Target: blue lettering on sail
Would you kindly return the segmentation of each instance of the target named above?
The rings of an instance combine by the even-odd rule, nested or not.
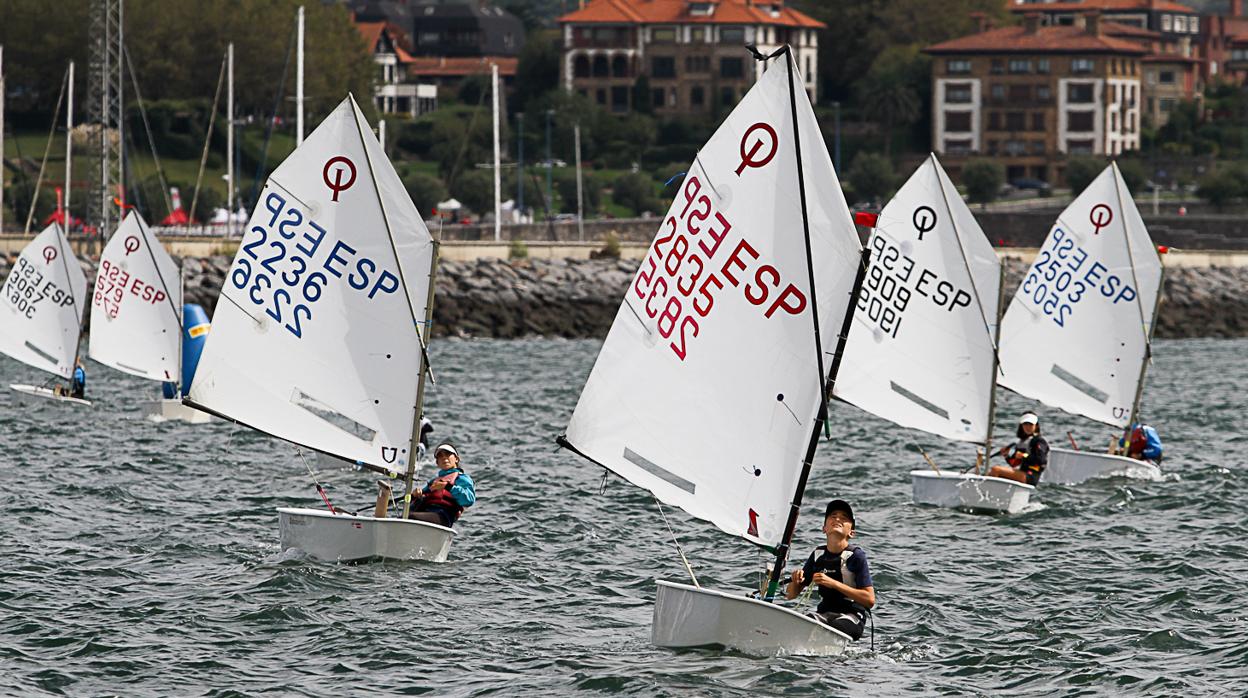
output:
[[[1079,305],[1088,302],[1088,298],[1101,298],[1115,306],[1121,302],[1131,302],[1137,298],[1137,290],[1124,278],[1111,272],[1103,262],[1095,259],[1062,228],[1057,226],[1050,236],[1024,280],[1016,298],[1035,307],[1061,327],[1065,327]]]
[[[313,320],[313,309],[330,283],[343,283],[371,300],[379,294],[394,294],[400,287],[398,276],[371,258],[359,255],[356,249],[344,241],[335,240],[332,246],[324,244],[328,230],[317,223],[308,212],[276,192],[268,192],[263,199],[260,206],[268,215],[256,215],[229,273],[230,282],[254,304],[298,338],[302,338],[305,325]]]

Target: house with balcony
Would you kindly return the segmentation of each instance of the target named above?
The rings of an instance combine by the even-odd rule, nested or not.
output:
[[[777,0],[590,0],[577,10],[558,18],[562,44],[561,81],[565,89],[582,94],[612,112],[624,113],[644,107],[664,116],[708,114],[719,108],[733,106],[761,75],[763,68],[743,47],[753,43],[765,54],[787,44],[792,47],[804,87],[812,101],[817,97],[817,56],[819,32],[825,25]]]
[[[952,172],[959,171],[967,156],[990,156],[1004,164],[1008,182],[1026,178],[1054,182],[1062,180],[1066,155],[1117,155],[1140,148],[1142,59],[1148,52],[1138,43],[1107,35],[1100,13],[1090,12],[1076,25],[1043,25],[1039,13],[1028,14],[1021,25],[994,29],[981,19],[981,32],[927,47],[924,51],[933,57],[932,70],[933,148]]]

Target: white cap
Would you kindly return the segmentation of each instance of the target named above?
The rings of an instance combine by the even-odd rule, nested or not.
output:
[[[1019,422],[1021,424],[1038,424],[1039,419],[1035,413],[1031,412],[1026,412],[1020,417]]]
[[[458,457],[458,453],[454,446],[449,443],[443,443],[438,445],[435,449],[434,455],[436,457],[438,453],[443,452],[447,452]]]

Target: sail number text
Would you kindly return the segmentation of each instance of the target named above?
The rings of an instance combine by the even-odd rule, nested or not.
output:
[[[1124,278],[1109,272],[1108,267],[1100,261],[1090,260],[1090,254],[1059,226],[1054,231],[1026,276],[1016,297],[1035,306],[1062,328],[1070,318],[1076,305],[1088,297],[1101,296],[1116,304],[1122,301],[1130,302],[1137,298],[1137,292]]]
[[[969,307],[972,300],[972,294],[927,268],[916,264],[914,259],[902,253],[900,247],[886,238],[878,228],[871,236],[872,261],[858,297],[856,318],[875,324],[885,335],[896,338],[906,310],[915,296],[922,298],[951,313],[957,308]]]
[[[651,320],[657,318],[656,327],[663,339],[671,339],[670,348],[682,362],[687,358],[689,342],[699,334],[699,319],[705,319],[712,310],[717,296],[727,287],[740,288],[748,303],[764,308],[763,317],[770,318],[778,311],[796,315],[802,313],[808,304],[805,294],[792,283],[782,284],[781,272],[773,264],[759,263],[760,254],[742,235],[735,244],[723,245],[733,228],[731,221],[713,206],[711,198],[702,191],[702,183],[696,175],[688,175],[682,189],[683,207],[678,197],[634,280],[631,291],[644,302],[643,311]]]
[[[60,289],[52,279],[46,279],[36,266],[20,255],[17,260],[17,267],[10,274],[1,293],[6,301],[15,311],[29,319],[33,319],[43,301],[48,300],[54,305],[61,307],[72,305],[74,301],[71,292]]]
[[[93,298],[94,305],[101,307],[108,317],[116,319],[123,301],[128,295],[149,304],[157,304],[166,300],[166,294],[157,287],[140,279],[107,260],[102,260],[95,282]]]
[[[328,284],[344,280],[348,286],[371,300],[379,294],[394,294],[400,286],[398,277],[372,259],[361,255],[347,241],[335,240],[332,246],[323,244],[328,232],[301,209],[274,191],[264,197],[262,205],[270,220],[263,222],[264,214],[259,210],[252,219],[253,225],[245,238],[229,275],[230,282],[277,323],[281,324],[298,339],[302,337],[305,322],[313,320],[312,308],[323,296]]]

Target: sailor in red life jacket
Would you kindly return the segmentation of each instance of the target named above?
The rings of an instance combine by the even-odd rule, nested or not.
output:
[[[1047,465],[1049,447],[1046,440],[1041,436],[1038,416],[1030,411],[1021,415],[1017,433],[1017,442],[1002,448],[999,453],[1006,458],[1008,466],[993,466],[987,474],[991,477],[1003,478],[1035,486],[1041,473]]]
[[[434,457],[439,470],[423,489],[418,498],[413,503],[409,518],[434,523],[448,527],[452,526],[466,508],[472,506],[476,499],[474,483],[471,478],[460,466],[460,458],[454,446],[448,442],[443,442],[436,447]]]

